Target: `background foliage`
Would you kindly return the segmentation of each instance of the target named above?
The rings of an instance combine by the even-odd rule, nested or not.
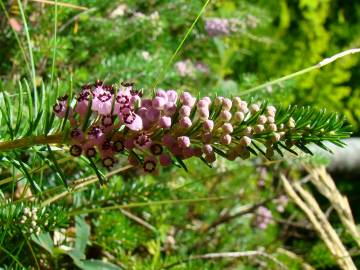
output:
[[[212,169],[197,160],[187,161],[188,173],[178,168],[165,169],[157,175],[145,175],[135,170],[127,170],[113,177],[104,188],[95,183],[84,188],[72,189],[74,181],[93,175],[94,171],[85,160],[71,158],[61,149],[43,146],[24,151],[2,152],[1,157],[0,262],[4,269],[31,267],[43,269],[277,269],[278,265],[270,260],[251,257],[238,259],[208,260],[186,260],[190,255],[215,252],[261,250],[272,254],[290,269],[302,269],[304,261],[318,269],[337,269],[336,262],[309,224],[302,212],[291,202],[282,213],[275,199],[284,193],[279,182],[279,175],[283,172],[297,180],[305,176],[300,165],[304,163],[323,164],[322,160],[301,158],[271,162],[260,159],[232,162],[219,160]],[[77,92],[82,84],[100,79],[110,83],[132,80],[149,95],[154,85],[166,89],[187,90],[204,95],[241,95],[242,91],[262,83],[291,73],[317,63],[323,59],[348,48],[360,47],[360,3],[347,1],[293,0],[269,1],[211,1],[172,63],[165,69],[169,60],[203,6],[205,1],[168,0],[148,1],[73,0],[67,2],[84,8],[56,6],[32,1],[21,1],[28,26],[27,32],[17,1],[0,0],[3,5],[0,15],[0,70],[2,98],[1,102],[2,110],[13,110],[12,119],[1,119],[0,136],[2,140],[29,134],[43,134],[51,125],[51,106],[58,94]],[[264,89],[246,97],[261,101],[265,98],[276,105],[299,104],[322,108],[343,113],[352,125],[355,135],[359,133],[360,117],[360,90],[357,80],[359,73],[359,56],[342,58],[336,63],[273,87]],[[217,17],[239,19],[245,23],[241,30],[228,36],[210,37],[205,30],[205,20]],[[255,225],[256,209],[262,204],[271,210],[273,219],[264,231]],[[356,261],[360,265],[357,248],[336,217],[329,215]],[[351,182],[341,179],[340,189],[350,196],[351,205],[357,205],[356,188]],[[188,73],[181,75],[177,65],[181,60],[186,62]],[[274,252],[280,247],[291,251],[296,257]],[[5,14],[15,19],[20,29],[10,25]],[[27,34],[31,36],[32,60],[28,50]],[[62,128],[62,123],[54,122],[53,130]],[[242,214],[243,209],[253,206],[252,211]],[[57,21],[57,34],[55,39],[54,32],[55,17]],[[35,77],[28,76],[34,64]],[[329,207],[328,202],[322,201],[323,210]],[[8,123],[12,123],[13,133],[9,132]],[[22,54],[16,35],[24,51]],[[63,192],[68,196],[56,197]],[[119,164],[126,166],[125,160]]]

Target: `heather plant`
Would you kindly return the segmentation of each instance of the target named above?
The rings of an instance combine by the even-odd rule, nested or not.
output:
[[[5,26],[1,40],[8,44],[16,44],[20,50],[10,49],[1,65],[5,71],[1,82],[0,115],[0,266],[5,269],[231,269],[302,269],[309,266],[347,268],[340,262],[344,246],[349,247],[346,259],[349,267],[357,258],[358,244],[344,231],[350,229],[351,235],[356,235],[356,227],[348,204],[337,204],[341,195],[334,185],[330,185],[334,197],[329,204],[321,205],[347,214],[338,220],[329,212],[331,219],[324,230],[320,229],[288,185],[300,193],[298,185],[305,185],[315,173],[308,168],[324,164],[315,158],[309,158],[317,147],[330,153],[333,148],[346,146],[344,140],[351,135],[351,128],[343,114],[312,106],[299,106],[296,99],[291,106],[286,95],[280,101],[277,88],[280,84],[285,92],[291,79],[318,70],[340,58],[359,51],[353,49],[313,63],[310,67],[258,86],[253,84],[255,80],[238,80],[234,67],[250,52],[249,43],[270,44],[260,27],[269,27],[261,6],[244,2],[242,11],[237,10],[237,1],[224,1],[224,5],[202,1],[74,1],[70,3],[55,1],[7,1],[0,0],[3,15],[0,20]],[[315,187],[329,198],[317,181],[312,179]],[[331,232],[331,237],[325,238],[322,231]],[[314,203],[306,206],[315,212]]]

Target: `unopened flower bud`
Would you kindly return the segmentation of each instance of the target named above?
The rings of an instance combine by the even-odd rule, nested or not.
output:
[[[159,125],[161,128],[168,129],[171,127],[171,117],[166,116],[162,116],[164,117],[161,117],[159,121]]]
[[[238,109],[240,109],[238,110],[244,113],[244,114],[248,112],[248,106],[247,102],[243,101],[240,101],[240,104]]]
[[[252,104],[250,107],[251,114],[252,113],[254,114],[260,111],[260,106],[257,104]]]
[[[294,119],[291,117],[290,117],[288,121],[287,127],[288,126],[290,128],[294,128],[296,124]]]
[[[185,105],[181,106],[181,107],[179,111],[179,114],[184,117],[186,116],[189,117],[191,112],[191,108],[188,106]]]
[[[225,110],[230,111],[232,106],[232,102],[231,100],[227,98],[223,98],[222,103],[222,108]]]
[[[244,135],[249,136],[251,136],[253,133],[253,128],[249,126],[247,127],[246,127],[244,131]]]
[[[269,123],[274,123],[275,122],[275,118],[272,116],[268,116],[267,121]]]
[[[227,134],[226,134],[220,137],[220,143],[225,145],[229,145],[231,143],[231,139],[232,139],[231,135]]]
[[[229,123],[225,123],[222,125],[222,129],[225,134],[229,134],[233,132],[233,126]]]
[[[250,146],[251,142],[251,138],[250,138],[247,136],[243,136],[240,140],[240,145],[243,146]]]
[[[155,109],[160,110],[164,109],[164,108],[166,101],[163,97],[157,96],[152,100],[152,107]]]
[[[255,132],[257,133],[260,133],[264,131],[265,129],[264,125],[259,125],[261,124],[257,125],[255,128]]]
[[[268,106],[267,108],[267,112],[268,116],[274,117],[276,113],[276,108],[273,106]]]
[[[272,124],[268,124],[270,125],[268,126],[270,131],[275,131],[273,132],[277,131],[277,125],[273,123],[270,123]]]
[[[262,125],[264,125],[267,121],[267,117],[264,115],[260,115],[258,119],[258,123]]]
[[[243,112],[239,111],[234,114],[234,118],[237,123],[240,123],[244,120],[245,116]]]
[[[221,111],[220,115],[220,119],[225,122],[229,122],[230,121],[232,116],[230,112],[225,110]]]
[[[271,138],[272,142],[274,142],[274,143],[279,141],[281,137],[279,133],[274,133]]]
[[[195,99],[189,92],[183,92],[180,97],[180,99],[183,104],[184,105],[188,106],[192,108],[194,105],[196,101],[196,97]]]
[[[205,155],[209,155],[213,153],[213,149],[211,145],[210,144],[206,144],[202,147],[204,148],[202,149]]]
[[[210,131],[212,131],[214,127],[214,123],[213,121],[208,119],[209,120],[207,120],[203,123],[203,127],[204,131],[212,132]]]
[[[181,136],[177,138],[178,146],[182,148],[185,148],[190,147],[191,144],[190,139],[189,137],[185,136]]]
[[[190,118],[188,117],[185,117],[181,118],[179,122],[181,127],[186,128],[188,128],[192,126],[192,122]]]
[[[198,114],[201,120],[205,121],[206,120],[209,118],[209,111],[208,107],[201,107],[199,108],[198,109]]]
[[[234,97],[232,103],[233,101],[233,105],[238,109],[239,109],[241,101],[241,98],[239,97]]]

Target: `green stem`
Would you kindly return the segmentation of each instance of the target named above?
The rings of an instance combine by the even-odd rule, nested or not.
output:
[[[13,140],[9,141],[0,142],[0,152],[5,151],[9,151],[18,149],[31,147],[36,145],[51,144],[56,144],[63,143],[63,141],[62,134],[58,133],[58,134],[49,135],[47,136],[43,135],[35,136],[31,136]]]
[[[169,60],[164,68],[161,72],[154,84],[153,83],[152,89],[155,89],[159,83],[163,80],[164,77],[166,72],[173,61],[177,55],[188,37],[192,31],[197,22],[204,12],[206,8],[210,1],[211,0],[207,0],[204,4],[202,8],[195,19],[183,38],[175,51]]]
[[[69,212],[69,215],[77,215],[95,212],[100,212],[105,210],[124,209],[147,206],[161,205],[174,204],[183,204],[200,202],[211,201],[219,201],[232,198],[236,198],[239,196],[236,194],[234,195],[226,196],[212,197],[208,197],[192,199],[186,199],[164,200],[158,201],[142,202],[138,202],[121,205],[114,205],[106,207],[80,210],[76,210]]]
[[[291,74],[269,82],[260,85],[246,90],[242,91],[240,95],[245,95],[259,90],[282,82],[315,70],[315,69],[319,69],[345,56],[352,54],[360,53],[360,48],[354,48],[339,53],[332,56],[328,58],[326,58],[315,65],[312,66],[301,70]]]

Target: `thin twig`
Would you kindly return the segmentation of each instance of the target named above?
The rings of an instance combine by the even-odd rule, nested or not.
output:
[[[67,190],[48,199],[41,203],[42,208],[43,207],[48,205],[66,196],[95,182],[99,180],[98,179],[96,175],[95,175],[82,180],[84,181],[79,181],[74,184],[76,185],[74,185]],[[129,169],[133,167],[131,165],[127,165],[127,166],[116,169],[112,171],[105,175],[105,178],[109,178],[114,175],[118,173]]]
[[[88,8],[86,7],[76,5],[68,3],[60,2],[58,2],[57,5],[59,6],[71,8],[81,10],[88,10]],[[45,4],[56,5],[56,3],[55,1],[43,0],[31,0],[29,1]]]
[[[169,269],[175,266],[192,260],[201,259],[213,259],[230,258],[251,257],[263,257],[275,263],[279,266],[279,269],[288,269],[284,264],[277,259],[272,256],[271,255],[261,251],[243,251],[241,252],[230,252],[214,253],[210,253],[199,255],[194,255],[187,258],[171,264],[163,267],[160,269]]]
[[[128,211],[124,209],[120,209],[120,210],[124,215],[137,223],[150,230],[150,231],[157,232],[156,228],[142,219]]]
[[[197,22],[204,12],[206,8],[210,1],[211,0],[206,0],[202,8],[195,19],[183,38],[177,48],[173,54],[170,58],[166,65],[161,71],[157,79],[153,85],[152,88],[154,90],[164,77],[166,72],[173,61],[177,55],[188,37],[192,31]]]
[[[307,73],[314,70],[319,69],[343,57],[351,54],[355,54],[360,52],[360,48],[354,48],[342,52],[332,56],[328,58],[326,58],[315,65],[312,66],[301,70],[291,74],[269,82],[260,85],[246,90],[242,91],[240,95],[246,95],[253,92],[260,90],[285,81],[293,78]]]

